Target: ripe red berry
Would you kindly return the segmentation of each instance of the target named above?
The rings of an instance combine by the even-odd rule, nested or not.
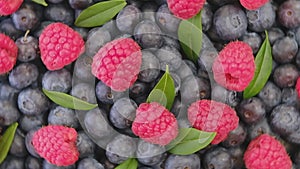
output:
[[[266,169],[291,169],[292,167],[292,163],[290,158],[286,151],[285,147],[277,140],[273,137],[267,134],[262,134],[250,142],[244,154],[244,161],[247,169],[259,169],[257,168]]]
[[[93,59],[92,68],[92,72],[94,76],[95,76],[104,83],[112,89],[116,91],[123,91],[127,89],[137,80],[137,76],[140,70],[141,65],[142,61],[142,55],[140,46],[131,38],[121,38],[112,41],[106,44],[101,48],[99,50]]]
[[[254,55],[253,54],[252,49],[247,43],[240,41],[234,41],[229,43],[220,51],[218,56],[214,61],[212,69],[213,71],[215,81],[220,85],[230,90],[239,91],[243,91],[249,84],[254,77],[255,69]]]
[[[78,159],[79,155],[79,153],[76,146],[77,134],[76,129],[58,125],[48,125],[50,126],[43,127],[34,133],[32,140],[32,143],[37,153],[42,157],[52,164],[59,166],[66,166],[74,164]]]
[[[60,69],[76,60],[84,51],[85,46],[84,45],[84,41],[79,33],[75,31],[69,26],[62,23],[56,22],[58,23],[53,23],[44,28],[39,38],[39,46],[41,54],[41,58],[48,70],[56,70]]]
[[[298,94],[298,98],[300,98],[300,77],[298,77],[296,84],[296,88],[295,86],[296,90],[297,94]]]
[[[132,129],[133,133],[148,142],[161,145],[166,145],[169,143],[177,136],[178,132],[178,125],[175,116],[164,107],[158,103],[154,102],[150,102],[152,103],[141,103],[136,111],[136,116],[134,120],[132,125]]]
[[[15,64],[17,59],[18,49],[17,45],[14,42],[10,37],[4,34],[0,33],[0,74],[3,74],[11,70]]]
[[[23,0],[0,0],[0,15],[7,16],[5,15],[9,15],[13,13],[18,10],[21,5],[23,2]]]
[[[191,105],[188,109],[188,119],[194,128],[204,131],[211,132],[217,132],[216,136],[212,142],[212,144],[217,144],[226,139],[229,132],[237,128],[239,121],[239,119],[234,109],[233,109],[229,106],[223,103],[214,101],[212,100],[200,100],[191,104]]]
[[[176,17],[183,19],[187,19],[191,18],[200,12],[200,11],[203,7],[206,1],[207,0],[171,0],[167,0],[167,3],[170,10]]]
[[[261,7],[269,1],[270,0],[240,0],[241,5],[245,8],[249,10],[255,10]]]

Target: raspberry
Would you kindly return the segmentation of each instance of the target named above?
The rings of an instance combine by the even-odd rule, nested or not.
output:
[[[48,125],[50,126],[43,127],[34,133],[32,140],[32,143],[36,151],[40,156],[44,158],[49,162],[55,165],[60,166],[66,166],[74,164],[78,159],[79,155],[79,153],[76,146],[77,134],[76,129],[58,125]]]
[[[203,7],[206,1],[207,0],[171,0],[167,0],[167,3],[170,10],[175,16],[181,19],[187,19],[191,18],[197,14],[199,13],[199,12]]]
[[[237,128],[239,121],[239,119],[234,109],[233,109],[229,106],[223,103],[211,100],[207,100],[203,99],[195,102],[191,104],[191,105],[188,109],[188,119],[194,128],[205,131],[210,132],[216,132],[217,134],[213,141],[212,140],[212,144],[217,144],[226,139],[229,132]]]
[[[244,161],[247,169],[259,169],[257,168],[266,169],[291,169],[292,167],[292,163],[290,158],[286,151],[285,147],[277,140],[273,137],[267,134],[262,134],[250,142],[244,154]]]
[[[83,39],[80,34],[68,26],[62,23],[56,22],[58,23],[53,23],[47,26],[42,32],[39,38],[39,46],[41,54],[41,58],[43,62],[46,66],[48,70],[56,70],[60,69],[74,61],[84,52],[84,43]]]
[[[137,80],[137,76],[140,70],[141,65],[142,61],[142,54],[140,46],[131,38],[120,38],[110,42],[106,44],[101,48],[99,50],[93,59],[92,68],[92,72],[94,76],[95,76],[104,83],[112,89],[116,91],[123,91],[127,89]]]
[[[296,88],[295,86],[296,90],[297,94],[298,94],[298,98],[300,98],[300,77],[298,77],[296,83]]]
[[[214,78],[218,84],[230,90],[239,91],[243,91],[249,84],[254,77],[255,69],[255,64],[252,49],[247,43],[240,41],[234,41],[229,43],[221,50],[219,54],[214,61],[212,69],[213,70]]]
[[[17,45],[14,42],[10,37],[5,35],[5,34],[0,33],[0,74],[3,74],[11,70],[15,64],[17,59],[18,49]]]
[[[148,142],[161,145],[166,145],[170,142],[177,136],[178,132],[178,126],[177,121],[174,115],[165,108],[158,103],[154,102],[150,102],[152,103],[141,103],[136,111],[136,116],[132,125],[132,129],[133,133]]]
[[[0,0],[0,15],[7,16],[5,15],[9,15],[13,13],[18,10],[21,5],[23,2],[23,0]]]
[[[249,10],[255,10],[261,7],[269,1],[270,0],[240,0],[241,5],[245,8]]]

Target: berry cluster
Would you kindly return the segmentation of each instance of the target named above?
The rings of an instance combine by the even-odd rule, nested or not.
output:
[[[10,1],[0,0],[0,135],[7,131],[8,127],[15,122],[19,123],[7,156],[0,165],[0,169],[9,168],[41,169],[45,168],[94,169],[113,169],[127,161],[137,161],[139,169],[157,168],[172,169],[176,168],[209,169],[213,168],[250,169],[288,169],[300,167],[300,47],[300,1],[292,0],[169,0],[135,0],[102,2],[98,0],[56,0],[38,1],[16,0]],[[172,152],[169,145],[182,136],[181,128],[191,128],[195,131],[216,132],[215,136],[208,146],[199,151],[183,155]],[[178,39],[180,22],[192,18],[201,13],[201,22],[191,19],[191,27],[201,23],[202,33],[201,49],[196,60],[190,60],[190,55],[183,48],[191,44],[184,44]],[[243,97],[244,92],[259,72],[261,76],[265,70],[272,73],[265,84],[258,77],[254,87],[261,86],[260,91],[250,98]],[[181,151],[191,151],[191,146],[196,148],[208,139],[189,134],[180,144]],[[127,3],[111,20],[109,15],[117,10],[114,5],[111,9],[102,11],[110,4],[124,4]],[[271,55],[273,67],[263,67],[269,55]],[[90,20],[110,20],[98,26]],[[270,48],[261,48],[266,37],[270,44]],[[94,25],[81,27],[80,21]],[[82,110],[77,107],[93,107],[88,110]],[[49,96],[46,91],[60,94]],[[93,10],[98,8],[101,16]],[[264,59],[257,62],[257,56]],[[155,101],[148,99],[150,95]]]

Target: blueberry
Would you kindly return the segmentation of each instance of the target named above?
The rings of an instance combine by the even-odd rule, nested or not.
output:
[[[246,99],[242,101],[239,105],[237,109],[237,113],[242,120],[246,123],[250,125],[256,123],[260,121],[265,117],[266,111],[265,106],[263,102],[260,98],[256,97],[251,97],[253,98]]]
[[[27,133],[25,137],[25,144],[26,148],[30,155],[32,155],[32,156],[37,158],[41,158],[33,146],[32,142],[32,138],[35,132],[41,128],[35,128],[33,129],[28,132]]]
[[[275,22],[276,15],[275,10],[271,3],[266,3],[266,4],[259,8],[255,10],[246,10],[246,14],[248,22],[248,28],[253,31],[258,32],[262,32],[272,27],[272,26]]]
[[[39,56],[38,51],[38,39],[32,36],[24,36],[26,37],[21,37],[16,40],[16,42],[15,42],[18,47],[18,60],[22,62],[27,62],[31,61],[35,59]]]
[[[244,127],[243,123],[239,123],[238,127],[235,129],[229,132],[228,136],[227,137],[222,143],[223,146],[228,148],[232,147],[236,147],[241,145],[245,142],[247,135],[247,130],[245,126]]]
[[[170,111],[172,113],[176,116],[178,116],[183,110],[184,106],[181,101],[180,96],[176,96],[173,103],[172,107]]]
[[[196,65],[192,62],[192,61],[185,59],[181,61],[181,65],[180,66],[176,71],[175,73],[179,76],[181,80],[182,80],[191,75],[196,75],[197,71]]]
[[[43,169],[75,169],[76,168],[75,164],[67,166],[59,166],[52,164],[45,160],[43,160]]]
[[[200,99],[208,99],[210,96],[211,91],[209,81],[208,81],[205,79],[194,76],[189,76],[183,80],[181,86],[180,93],[181,91],[181,99],[182,103],[188,105]],[[191,87],[192,86],[194,87]]]
[[[148,96],[146,95],[142,96],[141,96],[134,99],[134,101],[135,101],[137,105],[141,105],[139,104],[147,102],[146,101]]]
[[[141,9],[143,14],[143,20],[150,20],[154,22],[156,22],[155,17],[155,16],[157,9],[157,4],[155,2],[151,1],[147,2],[146,2],[142,5]]]
[[[45,21],[41,22],[41,23],[36,29],[34,32],[34,36],[38,38],[46,26],[47,26],[52,23],[55,23],[52,21],[47,21],[49,20]]]
[[[26,115],[38,115],[44,112],[49,109],[49,107],[50,103],[48,99],[43,93],[40,89],[36,88],[35,89],[31,88],[28,88],[21,91],[18,97],[18,106],[21,112]]]
[[[182,48],[180,48],[180,44],[179,40],[174,37],[173,37],[166,35],[163,34],[162,36],[163,40],[163,45],[170,46],[171,46],[179,50]]]
[[[181,168],[185,169],[184,168],[198,169],[201,168],[200,158],[195,154],[187,155],[178,155],[172,154],[168,156],[165,162],[165,169],[170,169]]]
[[[285,105],[286,104],[282,104],[277,106],[272,110],[272,112],[270,116],[270,124],[274,132],[282,136],[285,136],[290,134],[300,128],[300,115],[298,110],[293,106]]]
[[[219,169],[228,169],[233,167],[232,158],[232,157],[229,151],[227,151],[229,150],[219,146],[217,146],[208,150],[205,154],[203,161],[203,165],[205,169],[214,169],[212,168]]]
[[[162,4],[158,9],[156,13],[156,21],[160,27],[164,32],[165,33],[171,33],[171,35],[173,35],[177,32],[180,21],[180,19],[176,18],[170,11],[167,5],[168,4]]]
[[[218,53],[215,47],[211,47],[209,48],[205,48],[200,51],[199,57],[197,63],[198,61],[199,69],[200,69],[204,70],[208,72],[212,72],[212,66],[215,59],[218,55]]]
[[[299,47],[300,45],[300,27],[298,27],[297,29],[296,27],[295,34],[296,40],[298,44]]]
[[[134,29],[134,36],[135,40],[139,43],[139,45],[145,49],[146,48],[158,48],[162,45],[163,41],[161,34],[162,34],[161,30],[160,29],[156,24],[156,23],[150,20],[144,20],[140,22],[139,22]]]
[[[160,64],[158,59],[152,52],[147,50],[143,50],[142,53],[142,63],[138,77],[139,80],[143,82],[152,82],[159,76],[160,72]]]
[[[164,158],[163,157],[166,151],[164,146],[161,146],[157,144],[152,144],[148,142],[141,140],[139,140],[136,153],[137,159],[140,163],[148,166],[152,166],[158,164],[163,161]]]
[[[11,15],[12,19],[13,22],[16,28],[22,31],[30,30],[34,30],[40,24],[41,16],[39,9],[39,8],[40,7],[33,3],[23,3],[19,9]]]
[[[115,137],[107,144],[106,149],[106,156],[110,162],[117,164],[119,164],[130,158],[134,157],[136,149],[136,141],[131,137],[124,135],[120,134]]]
[[[211,93],[211,98],[216,101],[225,103],[233,107],[237,106],[239,103],[241,99],[239,96],[238,92],[230,90],[227,89],[219,85],[216,84],[212,86]]]
[[[179,94],[178,93],[181,87],[181,79],[176,73],[172,72],[170,72],[170,74],[173,80],[175,89],[175,94]]]
[[[118,29],[123,33],[125,33],[132,34],[135,27],[141,20],[142,19],[142,15],[140,9],[133,5],[128,5],[122,9],[118,14],[116,18],[116,24]]]
[[[10,155],[9,154],[6,158],[6,160],[0,165],[0,169],[24,169],[24,162],[25,162],[24,158],[17,157]]]
[[[299,145],[300,143],[300,128],[297,129],[297,130],[293,132],[289,135],[284,138],[289,142],[293,144],[295,144]]]
[[[20,125],[20,127],[23,131],[28,132],[33,129],[39,127],[41,127],[47,124],[47,120],[45,118],[45,114],[42,114],[38,115],[30,116],[24,115],[22,116],[19,121]]]
[[[213,20],[213,26],[214,26],[219,37],[220,38],[227,41],[236,39],[240,37],[246,32],[247,26],[247,20],[246,15],[242,9],[238,6],[229,4],[230,5],[225,5],[221,7],[214,13]]]
[[[46,7],[44,11],[44,16],[47,20],[57,22],[61,22],[68,25],[72,25],[73,24],[75,20],[74,16],[74,11],[68,6],[64,4],[50,4]]]
[[[130,128],[135,116],[135,113],[137,108],[137,104],[132,100],[128,98],[124,97],[115,101],[110,110],[109,117],[110,122],[116,127],[120,129]]]
[[[276,40],[284,37],[285,35],[283,31],[283,30],[278,27],[273,27],[269,29],[268,32],[268,37],[271,45],[273,45]],[[265,36],[265,34],[262,35]]]
[[[205,4],[202,9],[201,15],[202,25],[202,30],[204,31],[208,31],[210,28],[212,24],[213,17],[213,13],[210,5],[209,4]]]
[[[1,99],[6,100],[16,100],[17,98],[17,96],[20,91],[18,89],[14,88],[8,84],[6,83],[0,83],[0,101]]]
[[[23,132],[22,134],[22,131],[18,129],[17,128],[16,134],[15,132],[14,138],[9,151],[10,154],[18,157],[26,157],[28,153],[27,154],[27,150],[25,144],[25,136]]]
[[[15,40],[22,36],[23,32],[20,30],[19,30],[15,27],[13,22],[11,18],[9,18],[2,20],[0,23],[0,32],[5,34],[9,36],[10,37]]]
[[[78,150],[80,155],[79,157],[81,158],[88,157],[92,157],[94,154],[96,147],[95,143],[92,141],[84,131],[78,131],[77,141],[76,142],[76,146]]]
[[[163,46],[155,52],[155,54],[160,61],[160,67],[162,70],[166,70],[166,65],[168,65],[170,71],[175,71],[181,66],[181,62],[182,56],[180,52],[175,48],[171,46],[165,46],[167,45]]]
[[[54,3],[55,4],[63,2],[65,0],[47,0],[51,3]]]
[[[83,83],[79,83],[72,87],[71,91],[71,95],[76,97],[87,102],[92,103],[96,103],[96,98],[94,88],[94,86],[88,83],[87,83],[81,82]]]
[[[116,37],[117,36],[121,34],[121,33],[117,27],[116,22],[116,20],[111,20],[107,22],[103,25],[102,24],[102,28],[108,30],[110,34],[112,39],[115,39]]]
[[[0,126],[8,126],[15,122],[19,119],[20,115],[19,111],[12,101],[6,100],[0,100],[0,108],[1,106],[0,113]]]
[[[94,141],[97,140],[96,143],[100,146],[105,147],[108,142],[109,142],[110,138],[112,138],[115,133],[113,128],[109,125],[108,120],[105,115],[107,113],[102,109],[96,108],[94,109],[89,111],[85,114],[84,121],[84,126],[86,129],[87,134],[91,137]]]
[[[269,124],[266,118],[263,119],[263,120],[257,123],[250,126],[248,130],[248,136],[249,140],[252,140],[257,137],[261,135],[261,134],[265,134],[274,135],[274,133],[273,133]]]
[[[42,160],[34,157],[30,155],[25,159],[25,169],[42,169]]]
[[[91,72],[91,66],[93,61],[93,57],[91,56],[85,55],[81,55],[76,61],[76,63],[73,72],[73,76],[74,74],[76,79],[77,77],[79,81],[90,82],[95,78],[93,74]],[[74,76],[73,77],[74,79]]]
[[[281,95],[281,91],[273,82],[269,81],[268,81],[260,92],[259,91],[258,97],[262,100],[265,105],[266,111],[269,112],[272,108],[280,103],[282,94]]]
[[[297,105],[299,101],[298,99],[298,95],[295,89],[296,88],[283,88],[282,91],[282,103],[284,104],[296,106]]]
[[[74,128],[78,128],[79,124],[78,120],[73,109],[69,109],[64,107],[59,106],[55,106],[57,107],[52,108],[49,113],[48,118],[48,124],[57,125],[61,125],[70,127]]]
[[[103,45],[110,41],[111,41],[112,38],[110,33],[108,29],[106,29],[103,27],[97,27],[92,29],[88,32],[88,34],[87,39],[85,45],[86,50],[85,51],[88,56],[94,56]]]
[[[298,1],[289,0],[284,2],[279,6],[279,8],[277,12],[278,18],[280,23],[284,26],[288,28],[295,28],[299,26],[300,24],[300,2]]]
[[[77,169],[104,169],[103,165],[96,160],[96,159],[90,157],[88,158],[84,158],[82,159],[78,162]]]
[[[262,43],[262,39],[258,33],[254,32],[247,32],[241,37],[242,41],[246,42],[252,49],[253,53],[257,53],[260,48],[260,47]]]
[[[22,63],[15,67],[14,68],[9,75],[9,82],[11,86],[16,88],[17,89],[22,89],[27,87],[34,83],[37,79],[39,74],[39,70],[38,69],[34,64],[28,63]]]
[[[123,97],[125,93],[123,92],[118,92],[114,91],[109,87],[106,85],[101,81],[99,81],[96,86],[96,90],[95,88],[97,99],[101,102],[107,104],[113,104],[115,100],[117,100],[119,98]]]
[[[276,85],[281,88],[288,87],[293,87],[296,83],[296,81],[299,75],[299,72],[295,65],[291,64],[285,64],[278,66],[274,71],[273,78]]]
[[[237,146],[239,147],[234,147],[229,149],[229,153],[231,154],[232,158],[233,167],[234,169],[238,169],[245,168],[244,166],[244,162],[243,158],[245,149],[244,146]]]
[[[71,73],[66,69],[64,68],[61,69],[52,71],[48,71],[43,75],[42,82],[42,87],[47,90],[62,92],[67,93],[71,89],[72,81]]]
[[[277,40],[276,40],[272,47],[272,55],[274,59],[277,63],[288,63],[294,60],[295,57],[298,51],[298,45],[294,37],[293,37],[286,36]]]
[[[69,0],[69,5],[74,9],[84,9],[91,5],[93,1],[91,0]]]
[[[88,40],[87,39],[88,34],[89,30],[90,29],[79,27],[73,26],[72,28],[77,32],[80,34],[84,41]]]

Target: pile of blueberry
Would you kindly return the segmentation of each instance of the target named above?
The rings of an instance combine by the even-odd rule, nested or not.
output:
[[[202,10],[202,48],[196,63],[188,59],[182,50],[177,34],[179,24],[181,20],[171,13],[165,0],[127,0],[127,5],[111,20],[99,27],[85,28],[75,26],[74,22],[83,10],[103,0],[46,0],[49,6],[43,6],[30,0],[24,0],[19,9],[11,15],[0,17],[0,32],[12,38],[18,47],[17,63],[9,73],[0,75],[0,135],[14,122],[19,123],[14,139],[6,159],[0,165],[1,169],[112,169],[124,161],[130,156],[135,156],[138,161],[138,169],[241,169],[245,168],[243,156],[249,142],[258,136],[265,133],[275,136],[285,147],[292,160],[294,169],[300,168],[300,102],[296,88],[296,83],[300,73],[300,0],[272,0],[257,10],[248,10],[242,7],[238,0],[207,0]],[[183,118],[189,104],[198,99],[210,99],[225,103],[235,109],[240,120],[238,127],[230,132],[226,140],[216,145],[211,145],[191,155],[177,155],[167,152],[165,148],[140,139],[136,142],[132,142],[132,138],[136,138],[131,129],[137,107],[146,101],[149,94],[165,72],[167,64],[175,84],[176,96],[171,111],[178,119]],[[240,40],[250,45],[255,57],[266,36],[266,29],[272,50],[273,66],[271,75],[262,90],[256,96],[243,100],[243,93],[226,89],[214,81],[211,70],[212,65],[220,50],[231,41]],[[94,76],[91,71],[93,57],[104,44],[121,37],[132,38],[142,47],[142,66],[136,82],[127,90],[123,92],[115,91]],[[61,69],[52,71],[47,69],[40,58],[39,43],[39,36],[46,26],[55,22],[61,22],[71,27],[81,35],[85,42],[85,52],[74,62]],[[37,154],[31,142],[34,132],[43,127],[51,124],[67,126],[77,129],[78,135],[76,143],[79,153],[79,159],[75,164],[68,166],[56,166],[46,161]],[[98,104],[99,108],[88,111],[74,110],[55,104],[43,93],[42,89],[67,93],[90,103]],[[190,127],[187,121],[183,120],[178,122],[180,127]]]

